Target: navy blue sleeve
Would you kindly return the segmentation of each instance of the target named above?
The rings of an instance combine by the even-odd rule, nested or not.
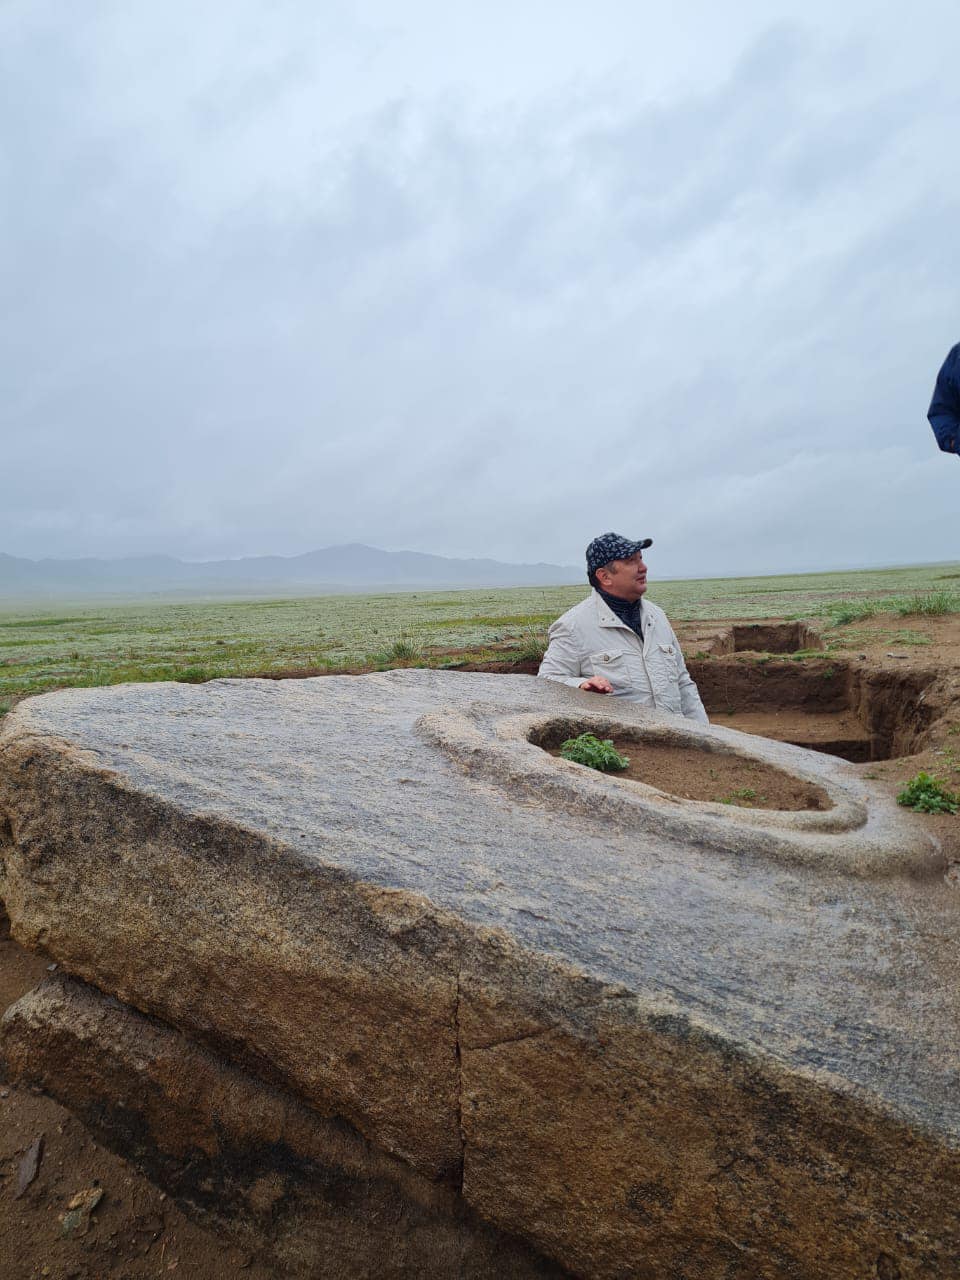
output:
[[[931,404],[927,415],[940,449],[947,452],[960,453],[960,343],[949,352],[938,375]]]

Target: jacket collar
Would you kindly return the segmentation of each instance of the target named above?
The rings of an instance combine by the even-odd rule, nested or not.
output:
[[[614,627],[621,628],[633,635],[637,634],[613,612],[596,590],[592,588],[592,594],[597,610],[597,622],[600,627]]]

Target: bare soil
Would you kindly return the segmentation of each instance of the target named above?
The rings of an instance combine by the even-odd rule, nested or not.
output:
[[[631,761],[626,769],[613,772],[608,776],[645,783],[678,798],[699,801],[711,801],[745,808],[775,810],[820,810],[833,807],[824,790],[759,761],[754,762],[730,754],[693,748],[684,748],[614,737],[612,741],[616,750]],[[562,748],[554,746],[549,753],[559,757]]]
[[[145,1280],[149,1278],[180,1276],[187,1280],[230,1280],[234,1277],[268,1280],[277,1273],[191,1221],[135,1167],[98,1145],[80,1123],[49,1097],[2,1084],[0,1088],[0,1277],[4,1280]],[[48,962],[5,937],[0,940],[0,1012],[46,977]],[[89,1225],[65,1234],[64,1220],[75,1195],[100,1190],[103,1196],[88,1217]],[[28,1151],[38,1138],[43,1144],[38,1173],[20,1198],[16,1196],[18,1174]]]

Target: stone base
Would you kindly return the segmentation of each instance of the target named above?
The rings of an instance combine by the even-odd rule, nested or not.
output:
[[[283,1274],[367,1280],[371,1277],[425,1277],[464,1280],[560,1277],[569,1274],[521,1243],[480,1222],[455,1191],[412,1172],[406,1164],[377,1150],[345,1124],[322,1118],[285,1091],[270,1087],[190,1042],[186,1037],[81,983],[53,977],[11,1006],[0,1025],[0,1070],[11,1083],[41,1087],[94,1131],[99,1142],[136,1163],[189,1213],[227,1233],[252,1252],[269,1256]]]
[[[546,1266],[512,1241],[593,1280],[897,1280],[960,1277],[960,898],[943,877],[943,857],[907,814],[840,760],[608,702],[536,679],[406,671],[368,677],[73,690],[21,703],[0,730],[0,889],[16,939],[123,1004],[56,986],[22,1004],[6,1025],[7,1069],[49,1090],[155,1170],[181,1199],[272,1231],[281,1263],[341,1275],[412,1275],[526,1275]],[[682,742],[705,753],[758,758],[826,791],[833,807],[812,813],[753,811],[673,796],[668,766],[660,788],[596,776],[536,745],[561,723],[647,743]]]

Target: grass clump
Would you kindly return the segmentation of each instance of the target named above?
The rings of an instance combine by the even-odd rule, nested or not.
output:
[[[911,629],[901,629],[891,633],[889,637],[889,643],[900,646],[925,646],[931,644],[931,638]]]
[[[625,769],[629,766],[629,758],[622,755],[615,749],[611,739],[601,740],[591,733],[584,733],[575,738],[568,739],[561,745],[561,757],[603,772],[613,772]]]
[[[960,612],[960,595],[946,591],[939,591],[920,592],[897,602],[895,612],[901,617],[922,616],[940,616]]]
[[[178,670],[172,677],[176,682],[193,684],[206,682],[217,677],[219,673],[209,668],[199,665],[191,665]]]
[[[944,786],[942,781],[924,771],[920,771],[897,795],[897,803],[914,811],[933,814],[942,813],[956,814],[960,808],[960,798]]]
[[[838,627],[887,613],[902,617],[927,617],[942,616],[960,612],[960,594],[943,590],[916,591],[913,595],[859,600],[840,600],[828,601],[821,606],[820,614],[829,618],[833,626]]]
[[[517,646],[513,653],[515,660],[522,662],[541,662],[545,654],[549,642],[545,632],[530,629],[523,632],[517,640]]]
[[[838,600],[825,602],[820,611],[821,616],[829,618],[832,626],[837,627],[848,625],[849,623],[875,617],[889,608],[889,602],[874,600]]]
[[[391,646],[377,655],[377,660],[381,663],[407,662],[419,660],[422,656],[422,645],[407,635],[402,630]]]

